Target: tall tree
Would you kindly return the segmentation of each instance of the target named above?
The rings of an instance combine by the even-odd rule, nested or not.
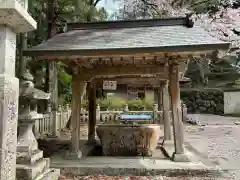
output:
[[[38,23],[38,27],[36,31],[28,33],[27,40],[26,44],[26,36],[20,40],[18,40],[18,43],[30,46],[34,46],[39,44],[46,40],[53,35],[57,33],[61,33],[63,28],[67,22],[84,22],[88,20],[94,21],[98,21],[105,20],[108,15],[104,8],[97,8],[96,6],[101,0],[96,0],[92,1],[88,0],[46,0],[30,0],[29,3],[29,12]],[[42,71],[42,74],[47,74],[45,77],[45,81],[46,83],[43,90],[48,91],[49,89],[49,69],[47,64],[42,61],[35,61],[35,58],[28,59],[24,58],[24,61],[21,60],[21,52],[24,47],[19,45],[17,58],[21,61],[17,61],[16,75],[24,71],[26,65],[28,66],[32,72],[35,77],[37,72]],[[68,74],[64,69],[64,65],[58,63],[58,70],[59,68],[58,76],[59,96],[64,96],[64,99],[68,101],[70,96],[66,94],[71,93],[70,87],[71,78]],[[76,10],[76,2],[78,2],[78,10]],[[91,9],[91,13],[89,13],[89,9]],[[23,64],[22,62],[27,62]]]
[[[115,13],[115,17],[118,19],[142,19],[157,18],[170,17],[183,15],[186,13],[187,9],[187,3],[173,2],[173,0],[133,0],[127,1],[129,0],[124,0],[122,3],[121,7],[118,12]]]

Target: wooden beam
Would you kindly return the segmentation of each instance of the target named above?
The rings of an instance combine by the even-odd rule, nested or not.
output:
[[[162,77],[155,78],[151,78],[143,77],[133,78],[129,77],[127,78],[123,76],[124,77],[113,78],[115,77],[111,78],[100,78],[95,80],[98,82],[103,83],[104,80],[115,81],[117,81],[118,84],[135,83],[133,84],[159,84],[159,81],[164,81],[168,79],[168,76],[167,75],[163,75]]]
[[[146,27],[167,26],[171,26],[176,25],[187,26],[189,21],[189,17],[176,17],[178,18],[172,17],[174,18],[159,19],[155,19],[133,20],[121,20],[115,21],[117,20],[111,21],[94,22],[88,23],[90,22],[84,23],[68,23],[67,26],[68,32],[69,30],[73,30],[94,29],[104,29],[123,28],[131,28]]]
[[[142,75],[126,75],[119,76],[121,75],[113,76],[109,76],[111,77],[105,76],[99,76],[95,77],[95,79],[98,84],[102,84],[104,80],[115,81],[117,81],[117,84],[127,84],[142,85],[148,85],[154,87],[160,87],[160,82],[164,82],[169,79],[169,76],[166,74],[159,74],[154,77],[141,77]],[[180,82],[180,84],[182,80],[185,80],[185,77],[181,77]]]
[[[167,68],[163,66],[149,65],[128,65],[124,66],[120,66],[104,67],[95,68],[91,69],[83,68],[79,69],[79,72],[83,75],[97,76],[98,75],[130,75],[134,74],[138,75],[145,74],[152,74],[163,73],[163,72],[167,74],[168,73],[168,69]]]
[[[165,77],[169,75],[163,73],[159,73],[157,74],[143,74],[139,75],[138,73],[138,75],[134,74],[130,75],[113,75],[99,76],[95,76],[95,79],[98,80],[107,80],[105,79],[114,80],[134,79],[138,80],[136,79],[142,79],[146,80],[151,79],[161,79],[161,78],[165,79]]]
[[[43,54],[39,56],[37,56],[37,59],[42,60],[52,60],[54,61],[59,60],[63,61],[62,60],[72,61],[81,60],[88,58],[110,58],[129,57],[136,57],[134,56],[143,57],[153,57],[151,56],[163,57],[180,56],[184,58],[188,58],[190,56],[199,56],[203,54],[211,55],[212,54],[212,50],[207,51],[203,50],[204,51],[198,50],[200,51],[190,52],[192,51],[176,52],[156,52],[150,53],[132,52],[128,53],[124,54],[125,53],[107,54],[94,54],[88,53],[88,55],[77,55],[73,54],[55,55],[49,55],[47,56]]]

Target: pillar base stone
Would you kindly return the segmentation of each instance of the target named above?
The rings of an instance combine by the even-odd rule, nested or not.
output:
[[[185,147],[184,149],[184,153],[178,154],[175,153],[175,151],[174,142],[172,141],[164,141],[163,146],[162,145],[163,149],[167,155],[170,159],[176,162],[189,162],[191,161],[190,157],[186,154],[186,150],[188,153],[188,151]]]
[[[173,153],[172,158],[173,161],[176,162],[190,162],[190,160],[189,156],[183,153],[184,154],[179,154]]]
[[[76,150],[78,151],[74,150],[70,150],[68,151],[67,151],[65,155],[65,159],[70,160],[72,160],[81,159],[82,155],[82,154],[81,150]]]

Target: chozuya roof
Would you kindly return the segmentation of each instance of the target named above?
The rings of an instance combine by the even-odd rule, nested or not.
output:
[[[24,51],[24,55],[29,56],[90,56],[95,54],[110,55],[116,53],[128,54],[137,52],[142,53],[167,52],[202,51],[215,50],[217,49],[228,50],[229,44],[209,35],[203,28],[197,27],[193,27],[193,23],[188,17],[184,17],[165,19],[122,21],[94,22],[95,23],[72,23],[67,26],[68,31],[64,33],[55,36],[51,39],[43,43]]]

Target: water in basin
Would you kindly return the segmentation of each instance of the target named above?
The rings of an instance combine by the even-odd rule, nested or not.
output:
[[[119,117],[123,120],[131,119],[130,120],[145,119],[152,119],[152,115],[148,114],[134,115],[126,114],[124,114]]]

